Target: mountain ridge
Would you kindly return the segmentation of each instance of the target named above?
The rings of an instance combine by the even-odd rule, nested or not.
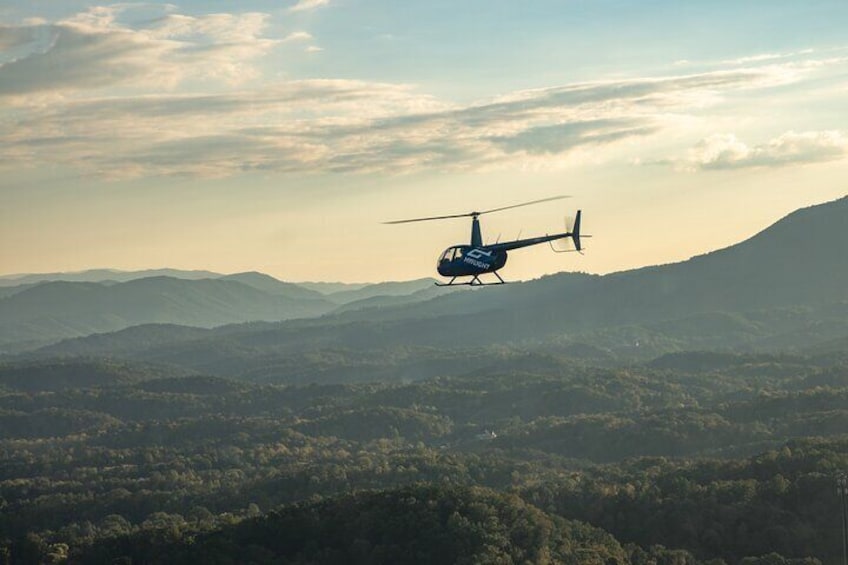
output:
[[[336,305],[321,298],[296,300],[280,294],[273,295],[236,280],[216,279],[185,280],[164,276],[153,276],[109,285],[91,282],[52,281],[35,285],[0,301],[0,343],[8,347],[22,342],[55,341],[59,339],[118,330],[143,323],[171,323],[208,328],[241,321],[274,320],[323,314],[333,309]]]
[[[700,324],[712,324],[710,313],[754,312],[752,320],[763,316],[755,312],[782,309],[791,313],[780,314],[782,333],[790,335],[808,321],[792,322],[791,307],[821,308],[848,300],[848,262],[838,260],[842,253],[840,234],[848,233],[848,197],[830,202],[795,211],[748,239],[731,246],[681,262],[624,271],[602,276],[582,273],[561,273],[522,283],[449,294],[410,304],[331,312],[320,318],[273,323],[235,333],[227,329],[226,340],[247,347],[277,352],[326,347],[346,347],[357,349],[403,346],[471,346],[539,340],[569,340],[608,328],[629,326],[640,327],[665,321],[694,320],[686,331],[695,334]],[[736,324],[738,331],[753,323],[743,317],[736,321],[729,317],[718,325]],[[217,334],[214,330],[200,340],[213,349]],[[821,338],[838,338],[839,324]],[[201,355],[205,345],[195,343],[195,354]],[[663,331],[676,332],[674,322]],[[756,331],[770,331],[767,326]]]
[[[192,340],[190,349],[181,352],[178,340],[149,352],[158,358],[182,362],[205,355],[218,359],[225,346],[237,356],[239,351],[263,352],[267,361],[296,352],[338,348],[360,351],[398,347],[474,347],[482,345],[559,342],[603,347],[628,347],[651,335],[655,345],[640,344],[658,355],[689,340],[698,347],[728,343],[720,337],[738,336],[740,343],[758,343],[767,338],[782,343],[792,339],[793,332],[804,331],[821,340],[838,339],[848,329],[835,318],[826,329],[812,331],[812,319],[831,310],[837,313],[848,299],[848,262],[838,260],[842,253],[839,236],[848,232],[848,197],[835,201],[796,211],[740,243],[681,262],[609,274],[561,273],[527,282],[449,294],[414,303],[329,313],[319,319],[302,319],[227,330],[225,335],[216,330]],[[76,346],[67,342],[51,351],[73,352]],[[811,237],[822,243],[810,252]],[[254,360],[243,366],[255,369]]]
[[[162,274],[126,280],[74,281],[59,280],[23,283],[17,286],[0,287],[0,352],[17,352],[40,347],[59,340],[121,330],[127,327],[144,324],[170,324],[206,328],[245,322],[278,321],[292,318],[321,316],[341,308],[348,310],[400,302],[412,302],[428,298],[430,294],[417,294],[425,283],[429,288],[431,279],[391,283],[374,285],[353,291],[349,290],[340,298],[325,294],[257,272],[246,272],[207,278],[180,278]]]

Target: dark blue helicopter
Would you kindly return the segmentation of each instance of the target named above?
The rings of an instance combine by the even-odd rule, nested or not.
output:
[[[491,244],[483,244],[479,219],[479,215],[566,198],[568,196],[558,196],[479,212],[385,222],[387,224],[395,224],[455,218],[472,217],[471,245],[457,245],[447,248],[440,257],[437,264],[437,270],[440,275],[452,278],[448,283],[435,283],[439,286],[453,286],[460,285],[481,286],[489,284],[504,284],[505,282],[497,272],[507,263],[507,251],[549,242],[554,252],[553,241],[570,238],[573,242],[575,251],[582,252],[580,228],[581,213],[578,209],[573,227],[562,233]],[[493,283],[483,283],[478,276],[487,273],[495,274],[499,282]],[[455,283],[457,277],[473,277],[467,282]]]

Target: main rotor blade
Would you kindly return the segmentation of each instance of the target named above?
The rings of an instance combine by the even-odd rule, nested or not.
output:
[[[500,211],[515,208],[532,205],[545,202],[570,198],[570,195],[561,195],[533,201],[518,204],[509,206],[492,209],[476,213],[478,215],[480,215]]]
[[[426,221],[444,219],[458,218],[463,217],[470,217],[476,214],[474,213],[466,213],[462,214],[440,216],[420,218],[394,221],[383,222],[383,224],[398,224],[414,222]]]
[[[467,217],[475,217],[484,214],[520,207],[527,206],[560,199],[571,198],[567,195],[563,195],[512,205],[478,212],[474,212],[459,214],[419,218],[393,221],[383,222],[383,224],[398,224],[425,221],[456,218]]]

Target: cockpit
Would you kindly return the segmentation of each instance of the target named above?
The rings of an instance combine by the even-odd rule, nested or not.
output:
[[[456,247],[451,247],[445,250],[439,259],[438,264],[442,264],[446,262],[451,262],[462,258],[464,254],[465,248],[464,246],[454,246]]]

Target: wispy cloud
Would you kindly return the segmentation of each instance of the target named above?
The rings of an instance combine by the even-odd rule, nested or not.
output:
[[[135,26],[121,20],[134,5],[93,8],[61,22],[0,27],[0,43],[5,51],[17,52],[17,56],[0,65],[0,97],[12,102],[27,102],[26,97],[37,95],[67,96],[78,91],[118,86],[142,88],[148,90],[171,88],[190,79],[208,79],[239,83],[255,76],[257,71],[249,63],[269,52],[279,41],[262,37],[268,16],[260,13],[230,14],[214,14],[197,17],[166,13]]]
[[[32,109],[16,121],[12,133],[0,134],[0,148],[18,154],[22,162],[59,160],[110,176],[172,174],[223,176],[249,169],[288,171],[411,171],[428,168],[461,170],[512,166],[517,162],[555,157],[585,146],[611,146],[625,139],[651,136],[666,128],[665,114],[684,111],[714,99],[717,93],[779,83],[774,69],[680,77],[580,84],[518,92],[487,102],[459,107],[416,92],[411,86],[349,81],[293,81],[262,89],[205,95],[141,96],[93,99]]]
[[[60,22],[0,27],[0,44],[18,55],[0,66],[0,101],[15,105],[14,111],[6,111],[4,128],[0,129],[0,153],[14,166],[60,163],[107,176],[175,175],[227,176],[244,170],[398,172],[426,169],[467,170],[522,166],[561,166],[563,158],[590,146],[598,159],[631,141],[661,138],[686,119],[722,103],[729,96],[795,83],[831,62],[811,60],[774,63],[770,56],[763,64],[672,76],[579,83],[512,92],[496,98],[463,105],[435,98],[410,85],[347,80],[306,80],[266,83],[251,82],[269,52],[280,43],[312,40],[308,31],[296,31],[279,40],[264,37],[269,15],[259,13],[188,16],[169,8],[153,17],[133,18],[132,4],[117,7],[94,8]],[[771,144],[751,148],[734,139],[716,138],[696,147],[686,161],[691,168],[712,168],[833,159],[845,138],[786,133]],[[296,6],[317,7],[322,2],[299,2]],[[43,96],[52,96],[51,104],[43,104]],[[188,83],[192,95],[180,90]]]
[[[781,52],[763,53],[736,58],[722,61],[721,63],[725,65],[748,65],[754,63],[758,64],[768,61],[788,60],[806,56],[814,53],[814,49],[805,49],[799,51]]]
[[[289,11],[293,12],[306,11],[312,10],[319,7],[328,5],[330,0],[299,0],[296,4],[289,8]]]
[[[690,150],[687,157],[676,162],[679,167],[690,170],[712,170],[757,167],[780,167],[793,164],[818,163],[846,158],[848,154],[848,137],[838,130],[800,132],[789,131],[762,144],[750,146],[741,141],[734,134],[716,134],[702,140]]]
[[[511,136],[492,136],[491,141],[500,146],[508,153],[523,152],[530,154],[559,154],[583,145],[601,145],[611,143],[629,137],[636,137],[648,135],[660,128],[649,118],[619,118],[568,122],[560,124],[531,127]]]
[[[282,41],[287,42],[291,42],[308,41],[312,39],[312,35],[307,32],[303,31],[296,31],[298,32],[293,32],[286,36]]]

